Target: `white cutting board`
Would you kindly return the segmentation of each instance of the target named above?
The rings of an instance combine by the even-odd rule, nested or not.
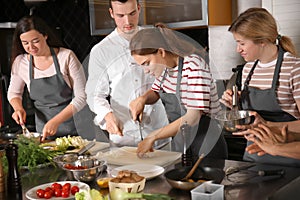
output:
[[[109,146],[109,143],[101,142],[96,141],[95,145],[90,149],[88,151],[92,154],[90,155],[94,155],[98,153],[99,151],[109,148],[110,144]]]
[[[114,149],[103,154],[103,158],[107,161],[108,164],[115,165],[122,165],[141,164],[145,164],[158,165],[164,167],[179,160],[181,157],[181,153],[179,152],[175,152],[160,150],[153,150],[155,151],[150,153],[144,158],[139,158],[136,153],[136,147],[129,147],[125,146],[120,148]]]

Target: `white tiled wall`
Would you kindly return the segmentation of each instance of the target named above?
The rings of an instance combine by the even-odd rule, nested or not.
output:
[[[235,0],[231,0],[236,2],[237,7],[236,14],[238,14],[250,7],[263,7],[269,10],[278,22],[278,27],[280,35],[285,35],[291,38],[300,56],[300,0]],[[229,26],[209,26],[209,43],[210,47],[209,54],[211,61],[212,61],[211,66],[214,78],[219,79],[229,79],[232,73],[231,69],[237,65],[242,63],[243,61],[239,55],[235,51],[235,43],[233,39],[231,34],[227,30]]]
[[[299,54],[300,52],[300,1],[298,0],[262,0],[262,6],[269,10],[273,15],[277,21],[278,22],[278,26],[279,32],[281,35],[285,35],[290,37],[295,45],[298,52]]]

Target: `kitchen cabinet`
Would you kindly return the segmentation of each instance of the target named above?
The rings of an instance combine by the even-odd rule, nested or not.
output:
[[[208,0],[208,23],[210,26],[221,25],[230,25],[232,22],[232,0],[221,0],[223,1],[217,0]]]
[[[150,26],[156,23],[161,22],[166,24],[170,28],[175,29],[179,29],[204,26],[205,28],[208,24],[207,15],[207,0],[191,0],[187,1],[177,0],[140,0],[141,8],[140,21],[140,25],[145,26]],[[103,35],[107,34],[111,32],[115,26],[113,19],[110,17],[108,9],[108,0],[99,1],[95,0],[89,0],[90,25],[91,35]]]

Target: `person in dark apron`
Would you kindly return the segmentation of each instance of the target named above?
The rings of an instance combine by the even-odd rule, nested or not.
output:
[[[33,71],[32,56],[30,56],[29,72],[30,82],[30,96],[34,103],[35,109],[35,116],[36,132],[42,133],[45,124],[64,109],[71,102],[72,98],[72,90],[65,82],[62,76],[57,58],[53,49],[54,48],[50,48],[51,54],[55,65],[56,75],[49,77],[44,78],[34,79],[33,75]],[[59,137],[69,135],[77,135],[75,126],[73,118],[70,118],[59,125],[55,137]],[[49,137],[49,139],[53,139],[53,137]]]
[[[196,42],[179,33],[174,32],[169,29],[163,28],[154,28],[139,31],[132,39],[130,45],[131,52],[137,63],[146,67],[145,72],[154,75],[157,79],[153,84],[152,89],[140,97],[130,103],[130,108],[134,119],[142,112],[145,104],[150,104],[157,101],[160,97],[163,102],[170,124],[149,134],[138,146],[137,152],[143,153],[151,150],[154,141],[168,137],[173,137],[172,146],[172,150],[182,152],[184,144],[188,149],[187,151],[196,159],[201,153],[216,158],[227,158],[227,145],[221,133],[221,129],[217,123],[209,117],[210,111],[214,109],[218,110],[219,106],[218,101],[213,102],[213,98],[217,95],[207,63],[207,61],[202,47],[197,46]],[[186,135],[188,138],[185,142],[180,133],[180,126],[185,125],[186,122],[191,128]],[[206,145],[210,147],[205,150],[201,149],[205,136],[213,140],[212,145]],[[148,40],[148,36],[154,39]],[[184,69],[182,68],[186,62]],[[195,80],[194,84],[192,80]]]
[[[182,152],[188,156],[190,156],[193,163],[197,161],[198,155],[204,152],[199,152],[201,146],[205,137],[210,137],[210,139],[216,141],[214,146],[211,151],[207,153],[206,157],[211,158],[221,158],[225,159],[228,155],[227,145],[224,136],[220,133],[222,132],[221,128],[215,119],[212,119],[208,114],[202,114],[199,123],[195,126],[188,129],[189,138],[184,141],[183,142],[182,137],[179,133],[174,137],[171,144],[174,151],[183,151],[182,147],[185,141],[187,147],[186,152]],[[182,116],[186,113],[186,108],[180,104],[180,85],[182,77],[183,59],[181,56],[179,60],[177,81],[176,90],[176,94],[169,93],[165,93],[160,85],[159,95],[165,107],[168,118],[170,123],[176,120]],[[166,75],[167,71],[165,71],[163,77],[167,76]],[[164,77],[161,83],[163,83]],[[220,134],[218,138],[218,133]]]
[[[272,15],[265,8],[250,8],[241,14],[232,24],[229,29],[237,42],[237,50],[244,58],[246,62],[255,61],[251,69],[249,63],[245,63],[242,75],[245,79],[240,97],[241,109],[256,111],[264,120],[269,122],[276,126],[282,126],[282,124],[291,123],[296,120],[299,120],[299,109],[300,102],[297,98],[299,92],[297,92],[300,73],[299,68],[296,63],[300,61],[296,56],[296,51],[294,46],[289,38],[278,34],[276,22]],[[266,154],[259,156],[255,153],[249,154],[246,150],[243,159],[247,161],[295,166],[300,166],[300,160],[279,156],[273,156]],[[230,106],[232,101],[232,90],[226,90],[223,95],[221,101],[225,106]],[[271,88],[267,89],[269,82],[264,83],[260,80],[266,79],[267,82],[276,60],[276,64],[273,73],[273,78],[271,82]],[[238,128],[255,129],[260,117],[257,117],[252,125],[239,126]],[[252,131],[244,130],[233,135],[243,135],[248,139]],[[254,147],[253,142],[247,141],[247,147]],[[287,101],[291,103],[288,107],[285,105]],[[259,62],[260,68],[255,71]],[[249,85],[252,78],[252,86]],[[287,83],[280,82],[281,79]],[[284,75],[289,73],[289,77]],[[248,72],[247,76],[243,75]],[[261,121],[260,123],[266,123]]]
[[[274,72],[274,77],[272,83],[272,87],[269,89],[261,90],[253,87],[249,87],[249,83],[254,70],[256,66],[258,61],[256,61],[249,74],[244,84],[244,88],[241,93],[241,97],[242,107],[245,110],[255,110],[262,117],[266,120],[273,122],[287,122],[296,120],[296,118],[290,114],[282,110],[277,101],[276,92],[276,87],[283,58],[284,52],[280,46],[278,48],[278,56],[276,66]],[[266,154],[262,156],[259,156],[255,154],[249,154],[246,150],[243,157],[244,160],[248,161],[264,163],[279,164],[277,163],[288,165],[292,165],[292,166],[296,165],[300,166],[300,160],[279,156],[273,156],[269,154]],[[247,140],[247,147],[253,143]]]
[[[78,135],[76,129],[73,117],[81,111],[86,105],[86,95],[84,90],[86,81],[84,72],[82,66],[73,51],[62,47],[62,45],[50,28],[42,19],[36,16],[24,16],[17,24],[14,35],[12,53],[12,65],[11,78],[8,93],[8,99],[14,110],[12,116],[16,123],[22,125],[26,124],[26,111],[23,106],[22,97],[25,84],[26,85],[35,110],[35,124],[37,132],[43,134],[42,141],[46,139],[53,139],[63,136],[73,136]]]

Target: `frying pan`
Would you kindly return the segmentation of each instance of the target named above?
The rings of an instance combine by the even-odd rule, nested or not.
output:
[[[13,139],[13,140],[17,138],[18,136],[18,135],[22,134],[22,130],[21,127],[13,127],[5,126],[0,128],[0,139],[8,141],[8,140]],[[26,127],[31,131],[32,129],[33,131],[35,127],[33,127],[30,125]]]
[[[0,129],[0,138],[3,140],[7,140],[7,141],[11,139],[13,139],[13,140],[17,138],[18,135],[22,133],[20,128],[16,129],[17,128],[3,127],[1,128]]]
[[[215,183],[221,183],[226,173],[222,170],[224,169],[209,167],[198,167],[194,173],[191,177],[191,179],[195,180],[193,182],[185,181],[181,181],[181,179],[185,177],[192,167],[185,167],[183,168],[173,169],[165,173],[164,175],[168,183],[174,188],[184,190],[190,190],[207,181],[211,181]],[[200,181],[198,183],[198,180],[202,180]]]

